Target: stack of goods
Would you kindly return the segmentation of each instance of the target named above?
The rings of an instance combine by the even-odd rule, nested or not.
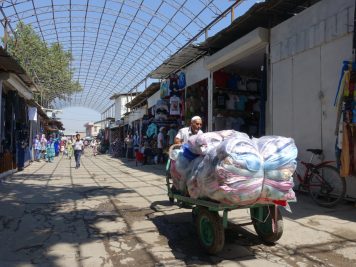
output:
[[[267,136],[257,139],[251,139],[246,134],[232,130],[216,131],[190,137],[188,143],[170,153],[171,163],[171,173],[175,187],[183,192],[187,191],[192,198],[202,198],[206,197],[227,204],[248,205],[256,203],[284,203],[288,201],[295,201],[295,196],[292,189],[293,185],[292,175],[296,167],[297,148],[294,143],[293,139],[279,136]]]

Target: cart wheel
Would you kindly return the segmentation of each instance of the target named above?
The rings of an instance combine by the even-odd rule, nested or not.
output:
[[[222,250],[224,245],[225,237],[223,224],[218,212],[209,211],[206,207],[202,207],[197,208],[196,225],[197,231],[201,245],[206,249],[209,254],[215,254]],[[194,215],[194,210],[193,213]]]
[[[276,210],[274,206],[261,206],[263,207],[251,208],[251,218],[255,229],[258,235],[264,242],[269,243],[273,243],[280,239],[283,233],[283,219],[278,207]],[[259,216],[259,213],[262,213],[262,215]],[[277,210],[277,216],[275,215]]]

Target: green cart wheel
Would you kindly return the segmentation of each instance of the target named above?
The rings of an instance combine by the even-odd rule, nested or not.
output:
[[[275,209],[275,206],[271,205],[272,206],[265,206],[253,208],[250,208],[251,219],[255,229],[258,235],[264,242],[269,243],[273,243],[280,239],[283,233],[283,219],[281,214],[279,208]]]
[[[221,218],[218,213],[219,212],[211,211],[204,207],[200,207],[193,211],[197,214],[195,220],[197,231],[201,245],[205,248],[207,252],[211,254],[215,254],[222,250],[225,240],[225,236],[223,224]]]

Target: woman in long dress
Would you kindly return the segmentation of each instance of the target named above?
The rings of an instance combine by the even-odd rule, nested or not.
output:
[[[72,140],[69,139],[67,142],[66,147],[67,151],[67,155],[70,160],[71,158],[74,154],[73,145]]]
[[[47,143],[46,149],[47,161],[49,162],[53,162],[55,154],[55,152],[54,141],[52,137],[51,136]]]

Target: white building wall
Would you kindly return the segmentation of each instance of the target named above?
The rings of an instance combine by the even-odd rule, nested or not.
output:
[[[157,102],[160,98],[160,90],[159,90],[147,99],[147,107],[150,108],[155,105],[156,105]]]
[[[204,58],[201,58],[197,61],[188,66],[184,69],[184,71],[186,75],[186,86],[188,86],[192,85],[209,77],[210,71],[206,68],[206,64],[205,63],[206,57],[202,57]]]
[[[115,99],[115,121],[119,120],[122,118],[123,114],[127,112],[128,109],[125,106],[127,103],[131,101],[134,97],[134,96],[127,95],[129,96],[123,95],[124,96],[120,96]]]
[[[304,151],[308,148],[322,148],[326,159],[335,159],[335,136],[336,110],[333,103],[336,92],[343,60],[351,60],[352,50],[352,36],[355,0],[323,0],[299,14],[275,27],[271,31],[271,54],[270,91],[269,96],[271,123],[268,127],[270,134],[292,136],[295,140],[299,150],[299,154],[302,159],[308,160],[309,153]],[[350,193],[356,197],[356,190]]]
[[[123,113],[121,111],[122,104],[121,103],[121,98],[116,98],[115,101],[115,121],[120,120]]]
[[[130,123],[130,124],[135,121],[143,118],[143,116],[147,114],[147,106],[143,106],[143,107],[137,109],[133,111],[131,111],[131,112],[128,116],[128,123]]]

